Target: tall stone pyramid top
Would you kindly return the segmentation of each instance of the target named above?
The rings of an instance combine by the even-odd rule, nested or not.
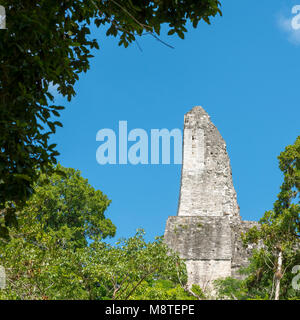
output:
[[[180,194],[178,210],[178,216],[232,216],[239,217],[239,207],[237,203],[236,193],[233,186],[230,162],[226,149],[226,143],[215,126],[211,121],[209,116],[205,110],[200,106],[196,106],[184,116],[183,159]]]
[[[207,115],[208,116],[207,112],[206,112],[202,106],[197,106],[193,107],[188,113],[187,111],[187,114],[191,113],[195,113],[203,115]]]
[[[199,106],[196,106],[184,115],[184,121],[185,127],[189,127],[191,128],[196,126],[200,127],[204,127],[208,125],[208,124],[212,124],[209,114],[205,111],[203,107]]]
[[[233,185],[230,162],[226,149],[226,143],[206,112],[202,107],[196,106],[184,116],[183,159],[180,195],[177,216],[170,216],[167,221],[164,238],[167,245],[176,252],[185,260],[188,276],[188,287],[197,284],[205,291],[207,290],[214,294],[214,280],[227,277],[242,278],[238,270],[248,265],[249,250],[243,247],[240,235],[258,223],[241,220],[238,206],[236,193]]]

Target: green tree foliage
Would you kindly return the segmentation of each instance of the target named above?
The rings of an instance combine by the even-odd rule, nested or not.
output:
[[[218,299],[223,300],[245,300],[249,298],[248,290],[247,289],[243,281],[239,280],[230,277],[226,277],[228,278],[216,280],[215,282],[215,286],[217,290],[218,294]]]
[[[266,212],[260,222],[260,228],[255,227],[251,229],[243,237],[246,245],[250,244],[254,244],[259,247],[253,252],[250,266],[245,271],[247,275],[246,279],[240,282],[229,279],[219,282],[221,295],[225,295],[230,298],[234,296],[238,298],[265,299],[300,299],[300,290],[293,288],[292,283],[293,279],[296,275],[292,271],[295,266],[300,264],[300,174],[300,135],[294,144],[286,147],[285,151],[280,154],[279,158],[279,166],[284,175],[284,180],[281,186],[277,201],[274,204],[273,210]]]
[[[5,207],[9,201],[18,205],[27,200],[33,190],[33,185],[37,178],[37,172],[48,170],[51,163],[55,163],[58,154],[55,144],[49,144],[49,137],[62,124],[57,120],[63,107],[55,105],[54,98],[50,90],[50,86],[56,86],[59,93],[70,100],[75,94],[74,85],[79,78],[79,74],[88,70],[90,66],[91,51],[99,46],[96,40],[90,38],[90,24],[94,23],[107,29],[107,35],[111,35],[119,38],[119,45],[127,46],[139,36],[148,33],[156,37],[160,34],[161,25],[165,23],[169,26],[169,35],[174,33],[183,38],[186,31],[185,24],[190,20],[195,28],[201,19],[210,24],[210,17],[220,13],[219,0],[157,0],[153,1],[121,0],[71,0],[67,1],[57,0],[36,0],[32,1],[12,0],[1,0],[0,4],[6,8],[7,19],[7,30],[0,30],[0,209]],[[9,214],[13,215],[13,206]]]
[[[83,269],[81,251],[88,249],[88,241],[99,241],[105,238],[114,236],[116,229],[111,220],[106,218],[104,214],[111,201],[102,192],[91,187],[86,179],[81,176],[79,171],[58,165],[50,176],[43,174],[39,175],[39,179],[34,186],[34,193],[26,203],[22,210],[17,212],[17,216],[20,226],[10,226],[9,237],[0,239],[0,265],[5,267],[7,278],[7,289],[0,292],[1,298],[14,299],[33,299],[64,298],[68,299],[73,297],[84,298],[88,296],[83,283]]]
[[[191,297],[181,286],[185,286],[187,279],[185,265],[163,242],[162,238],[158,238],[153,242],[147,243],[144,238],[144,231],[140,230],[131,238],[122,240],[113,247],[102,240],[115,235],[115,227],[110,220],[105,217],[105,211],[110,203],[106,196],[99,191],[92,188],[86,179],[82,178],[79,171],[58,165],[50,176],[40,175],[38,180],[34,187],[34,193],[26,203],[22,210],[16,213],[20,224],[9,227],[9,237],[0,239],[0,265],[5,267],[7,288],[0,291],[0,299],[125,299],[142,298],[141,293],[147,287],[152,289],[152,293],[146,293],[146,297],[158,298],[162,296],[172,298]],[[161,287],[161,283],[166,283],[174,289]]]
[[[115,246],[111,246],[102,242],[96,242],[91,245],[91,249],[84,264],[86,264],[86,271],[94,285],[94,291],[100,289],[105,298],[109,299],[118,300],[136,299],[140,298],[145,299],[144,290],[149,284],[153,285],[157,283],[166,282],[170,283],[175,287],[181,283],[186,283],[187,278],[185,265],[176,254],[170,252],[170,250],[163,242],[162,238],[158,237],[154,242],[147,243],[144,239],[144,231],[140,228],[135,236],[128,239],[123,239]],[[154,295],[153,299],[160,297]],[[97,298],[96,293],[92,297]]]
[[[202,300],[206,299],[199,286],[193,285],[193,288],[189,290],[184,286],[173,281],[167,280],[156,280],[151,279],[150,281],[145,281],[141,283],[141,284],[133,294],[131,299],[138,300]]]
[[[30,223],[31,226],[37,220],[43,227],[44,232],[57,235],[62,234],[72,241],[72,245],[85,246],[88,239],[95,240],[114,236],[116,228],[112,223],[110,219],[105,218],[104,213],[111,201],[98,190],[89,185],[88,180],[83,178],[78,170],[67,168],[57,165],[54,171],[48,177],[44,174],[40,174],[38,180],[34,186],[34,193],[23,208],[17,215],[19,224]],[[2,221],[2,229],[4,229],[4,219],[8,216],[7,214],[4,218],[0,216],[0,224]],[[30,219],[34,219],[32,223]],[[28,219],[25,218],[28,214]]]
[[[160,238],[147,244],[143,238],[144,232],[140,229],[135,236],[121,241],[118,245],[112,246],[95,239],[90,246],[72,248],[62,245],[62,238],[70,242],[67,231],[65,236],[62,231],[49,233],[44,231],[42,224],[32,217],[32,225],[28,220],[18,232],[14,229],[10,230],[11,238],[9,242],[0,240],[0,265],[5,267],[7,278],[7,286],[4,290],[0,290],[0,299],[89,299],[93,300],[122,299],[180,299],[193,297],[180,287],[178,276],[182,277],[180,281],[186,280],[186,271],[184,263],[176,255],[171,253]],[[168,283],[168,287],[161,286],[162,283]],[[30,219],[27,214],[26,219]]]

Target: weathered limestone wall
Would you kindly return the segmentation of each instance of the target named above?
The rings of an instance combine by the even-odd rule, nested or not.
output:
[[[177,250],[181,253],[181,257],[185,259],[197,260],[201,259],[208,260],[212,259],[227,260],[231,260],[231,231],[228,217],[224,216],[225,217],[180,217],[172,216],[168,218],[166,227],[165,238],[170,247]]]
[[[178,216],[219,216],[228,215],[239,216],[239,209],[236,198],[236,193],[233,187],[231,170],[229,158],[226,149],[226,144],[219,132],[211,121],[207,113],[200,107],[195,107],[185,115],[184,124],[183,151],[183,161],[181,183],[181,188],[178,211]]]
[[[213,280],[230,276],[238,278],[242,277],[238,272],[239,268],[247,265],[251,250],[243,247],[240,235],[258,223],[247,221],[241,221],[236,193],[233,185],[230,161],[226,149],[226,144],[219,132],[210,120],[208,115],[202,107],[195,107],[185,115],[184,124],[183,155],[180,195],[177,216],[168,217],[165,232],[165,240],[169,247],[178,252],[181,257],[186,260],[188,275],[188,285],[198,284],[204,289],[211,286]]]
[[[199,285],[205,292],[210,291],[211,293],[212,285],[213,281],[221,278],[225,278],[231,275],[231,260],[216,260],[212,259],[210,260],[187,260],[186,265],[188,273],[188,286],[191,287],[193,283]]]
[[[199,285],[204,288],[217,278],[231,276],[231,233],[229,217],[225,216],[221,217],[206,217],[208,216],[184,217],[174,216],[168,218],[165,234],[165,240],[172,249],[180,253],[181,258],[186,259],[188,275],[188,284],[191,285],[194,283]]]
[[[239,273],[239,269],[248,265],[249,258],[251,254],[253,247],[248,246],[247,248],[244,248],[240,234],[247,232],[251,227],[258,226],[258,222],[252,221],[240,221],[240,223],[231,223],[232,251],[232,257],[231,276],[237,279],[242,279],[244,276]]]

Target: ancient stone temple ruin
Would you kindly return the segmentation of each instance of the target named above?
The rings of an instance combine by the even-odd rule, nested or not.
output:
[[[202,107],[195,107],[186,114],[184,120],[183,159],[180,193],[177,216],[170,216],[167,221],[165,232],[165,240],[169,247],[178,252],[181,258],[186,260],[188,275],[188,284],[198,284],[204,289],[210,286],[215,279],[231,276],[237,278],[241,277],[237,270],[247,264],[250,250],[243,248],[240,235],[256,224],[256,222],[242,221],[240,216],[236,193],[233,185],[230,161],[226,149],[226,144],[219,132],[211,121],[209,116]]]

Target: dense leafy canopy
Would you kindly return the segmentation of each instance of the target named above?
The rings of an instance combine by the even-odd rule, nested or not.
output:
[[[61,232],[69,237],[78,246],[85,246],[87,239],[96,240],[114,236],[116,228],[112,223],[110,219],[105,218],[104,213],[111,201],[98,190],[89,185],[88,181],[81,176],[80,171],[71,168],[67,168],[57,165],[51,175],[40,174],[38,179],[34,186],[34,193],[19,213],[17,212],[17,220],[14,224],[20,224],[29,222],[23,216],[28,214],[43,225],[43,230],[49,234],[54,232],[59,234]],[[9,236],[7,231],[5,234],[5,219],[13,217],[8,209],[5,217],[0,215],[0,234]]]
[[[93,243],[84,263],[86,266],[85,270],[93,281],[97,286],[97,290],[101,289],[106,298],[115,300],[122,299],[146,299],[143,293],[145,288],[152,287],[156,292],[159,291],[155,284],[166,282],[173,288],[178,288],[181,282],[185,284],[187,279],[185,265],[178,256],[170,252],[169,248],[163,243],[162,238],[158,238],[153,242],[147,243],[144,239],[144,232],[141,228],[134,237],[127,239],[122,239],[116,246],[112,246],[99,242]],[[183,288],[182,289],[186,296],[190,296]],[[95,300],[96,296],[91,297]],[[160,296],[157,294],[156,299]]]
[[[32,193],[38,170],[47,171],[58,155],[55,144],[49,144],[49,136],[55,132],[57,127],[63,125],[57,120],[63,107],[54,105],[54,99],[50,89],[54,85],[60,94],[70,100],[75,94],[74,85],[79,78],[79,74],[89,69],[92,49],[99,48],[97,41],[90,38],[90,23],[107,28],[107,35],[119,37],[119,45],[127,46],[139,35],[149,33],[156,37],[160,32],[161,25],[165,23],[169,25],[169,34],[176,33],[183,39],[187,21],[191,21],[195,28],[201,19],[209,23],[210,17],[220,13],[219,0],[156,0],[152,1],[122,0],[71,0],[67,1],[57,0],[36,0],[32,1],[12,0],[1,0],[1,5],[6,8],[7,22],[7,30],[0,30],[0,192],[0,210],[10,201],[17,205],[22,204]]]
[[[128,239],[122,239],[114,246],[102,241],[107,237],[115,236],[115,227],[110,220],[106,218],[104,214],[110,202],[103,193],[91,187],[86,179],[82,178],[79,171],[58,165],[49,177],[42,173],[34,187],[34,193],[17,214],[19,225],[10,225],[9,230],[9,237],[0,238],[0,266],[5,267],[7,288],[0,290],[0,299],[137,299],[150,298],[157,299],[164,297],[171,299],[180,298],[195,299],[196,295],[188,290],[186,286],[187,275],[184,262],[175,254],[170,251],[161,238],[157,238],[154,242],[147,243],[144,239],[144,230],[138,230],[135,236]],[[143,291],[148,293],[143,295]]]
[[[10,242],[0,241],[0,265],[5,266],[7,287],[0,291],[0,299],[91,299],[95,300],[110,299],[145,299],[149,298],[158,299],[163,296],[173,299],[184,297],[195,298],[180,287],[177,272],[184,280],[186,277],[185,265],[174,254],[170,254],[167,248],[160,239],[150,243],[146,243],[141,230],[133,237],[123,241],[116,246],[112,246],[98,240],[94,241],[92,245],[79,248],[62,247],[61,239],[67,239],[69,234],[60,232],[45,233],[41,224],[27,214],[26,221],[20,231],[13,228],[9,231],[12,238]],[[161,287],[161,283],[168,283],[167,287]],[[142,294],[146,287],[148,291],[146,295]],[[151,296],[149,292],[150,286],[152,291]],[[31,224],[27,219],[32,219]]]

